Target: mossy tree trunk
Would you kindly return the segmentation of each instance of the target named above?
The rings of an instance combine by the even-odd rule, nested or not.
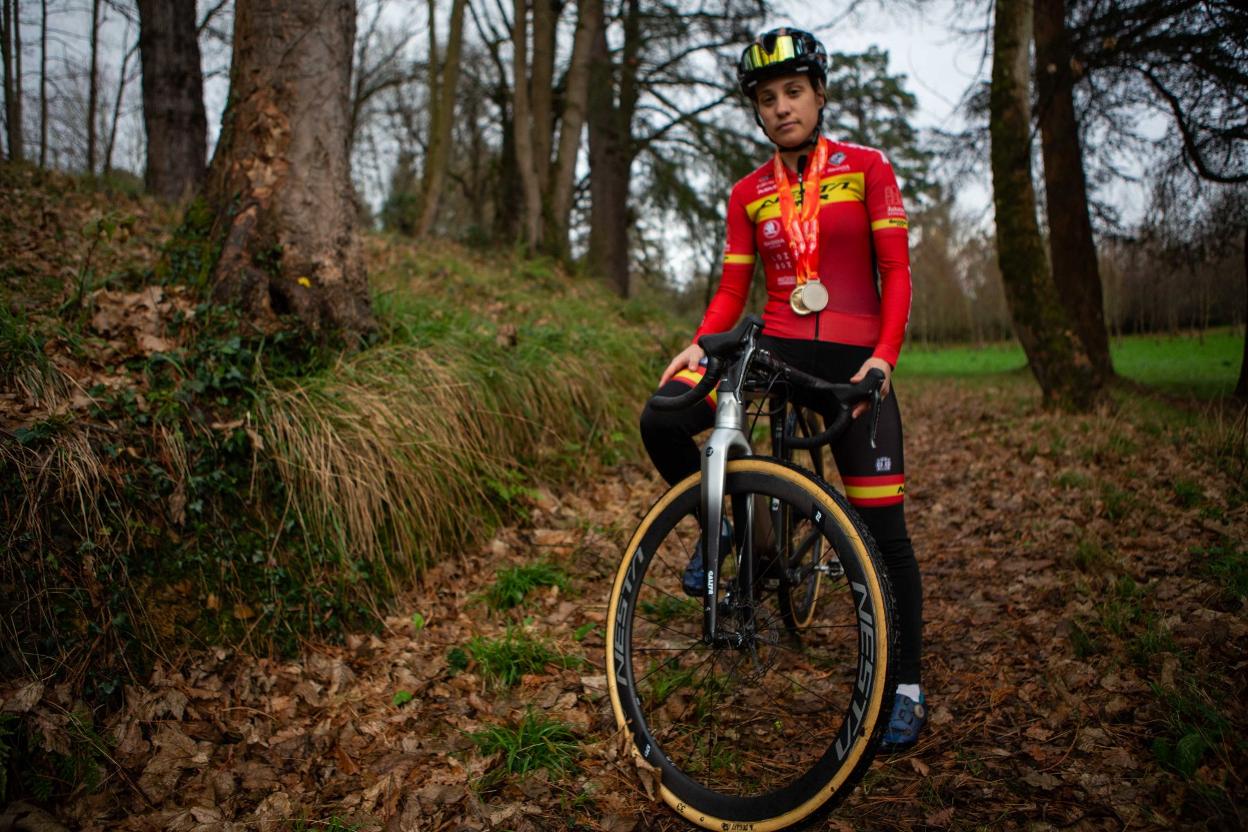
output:
[[[1104,317],[1102,287],[1090,218],[1078,123],[1075,113],[1073,91],[1077,77],[1071,59],[1065,0],[1035,0],[1036,75],[1049,234],[1050,261],[1055,285],[1096,372],[1105,381],[1114,376]]]
[[[348,340],[375,328],[362,253],[355,227],[357,208],[349,171],[350,80],[356,12],[354,0],[306,3],[299,0],[237,0],[229,99],[204,195],[216,215],[213,234],[222,247],[212,277],[214,298],[237,305],[256,322],[272,322],[276,315],[293,314],[307,329],[320,334],[342,333]]]
[[[1069,324],[1050,272],[1036,218],[1034,186],[1031,179],[1030,102],[1028,51],[1032,18],[1030,0],[997,0],[990,105],[991,160],[997,233],[998,260],[1015,330],[1047,403],[1086,408],[1094,402],[1100,389],[1096,374],[1080,339]]]

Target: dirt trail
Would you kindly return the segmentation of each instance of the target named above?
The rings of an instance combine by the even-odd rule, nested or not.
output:
[[[1065,417],[1040,413],[1024,385],[1009,382],[1001,390],[966,388],[949,395],[923,384],[904,390],[911,530],[926,578],[925,682],[933,709],[930,729],[915,752],[879,762],[824,828],[830,829],[1218,829],[1242,826],[1245,723],[1239,703],[1220,698],[1242,693],[1248,633],[1243,604],[1192,550],[1244,543],[1248,520],[1238,485],[1168,434],[1149,431],[1120,416]],[[663,806],[652,802],[612,732],[601,667],[606,593],[622,541],[661,487],[640,467],[626,467],[572,493],[539,498],[524,529],[504,529],[484,551],[446,557],[380,634],[357,636],[289,662],[244,659],[219,652],[158,673],[144,689],[128,691],[128,708],[115,725],[114,766],[101,791],[63,806],[60,820],[83,829],[204,830],[386,829],[393,830],[683,829]],[[581,744],[577,771],[559,776],[489,777],[500,758],[478,753],[467,733],[516,720],[532,708],[570,722]],[[525,676],[510,690],[487,684],[474,669],[450,670],[473,636],[495,637],[521,625],[585,664]],[[561,564],[572,578],[568,590],[541,589],[510,614],[491,612],[481,598],[497,567],[542,558]],[[1157,762],[1188,730],[1206,739],[1187,776]]]

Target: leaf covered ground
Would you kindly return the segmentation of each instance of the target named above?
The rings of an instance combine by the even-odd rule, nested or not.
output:
[[[858,788],[821,828],[868,830],[1240,829],[1244,824],[1246,754],[1243,700],[1248,644],[1243,422],[1214,413],[1197,414],[1204,426],[1184,428],[1137,403],[1077,417],[1041,411],[1028,378],[1001,375],[972,385],[916,380],[901,389],[907,425],[909,519],[925,580],[925,682],[932,714],[928,732],[914,752],[877,761]],[[70,828],[142,830],[669,830],[683,827],[652,795],[653,783],[623,752],[605,700],[602,655],[606,596],[624,538],[660,490],[657,478],[640,466],[623,465],[564,493],[532,492],[525,524],[504,529],[479,551],[446,552],[378,633],[351,635],[342,646],[311,646],[296,660],[256,659],[220,651],[187,655],[126,692],[124,708],[98,733],[100,785],[54,808],[56,819]],[[48,738],[73,734],[73,704],[51,689],[5,689],[7,710],[27,710],[48,723]],[[532,588],[497,585],[527,568]],[[519,745],[544,749],[537,759],[514,753]]]

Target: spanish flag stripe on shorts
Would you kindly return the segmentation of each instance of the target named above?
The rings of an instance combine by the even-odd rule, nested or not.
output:
[[[695,387],[702,379],[704,375],[704,370],[696,372],[685,369],[676,373],[672,378],[687,384],[691,387]],[[717,388],[713,388],[704,399],[712,409],[717,408]]]
[[[851,504],[866,507],[873,507],[893,505],[900,503],[904,500],[905,486],[905,478],[902,473],[876,476],[848,476],[842,477],[846,492],[846,496]]]

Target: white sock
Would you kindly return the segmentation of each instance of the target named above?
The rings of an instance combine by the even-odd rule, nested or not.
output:
[[[919,702],[922,694],[921,686],[917,684],[901,684],[897,686],[896,693],[907,697],[915,702]]]

